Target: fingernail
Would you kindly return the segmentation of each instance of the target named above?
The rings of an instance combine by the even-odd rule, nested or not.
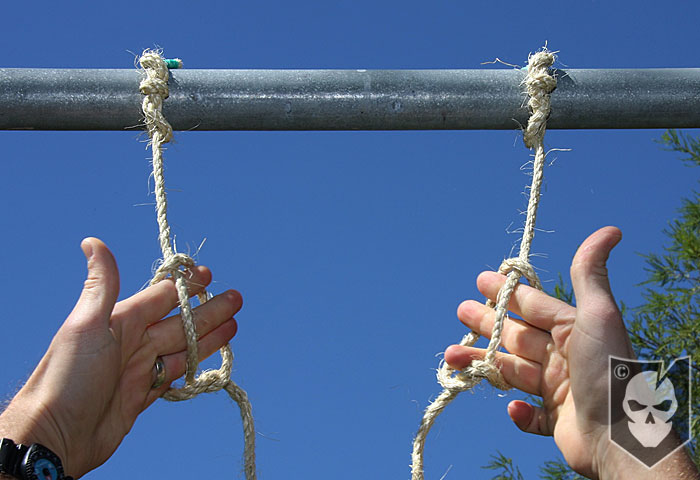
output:
[[[90,259],[93,253],[93,250],[90,242],[86,239],[81,242],[81,247],[86,259]]]

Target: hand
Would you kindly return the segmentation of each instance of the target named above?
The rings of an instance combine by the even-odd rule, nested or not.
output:
[[[506,381],[523,392],[542,397],[542,408],[520,401],[512,401],[508,407],[508,413],[516,425],[525,432],[553,436],[565,459],[575,471],[592,478],[597,478],[606,472],[613,475],[629,474],[631,469],[645,468],[626,457],[608,439],[608,363],[610,355],[627,358],[636,358],[608,281],[606,264],[610,251],[621,239],[621,232],[615,227],[606,227],[594,233],[579,247],[571,266],[571,277],[577,303],[576,308],[525,285],[519,285],[511,298],[509,310],[525,320],[507,319],[501,341],[510,354],[500,353],[497,358]],[[482,335],[489,337],[493,326],[495,311],[478,302],[470,300],[460,304],[457,317],[468,327]],[[452,368],[463,369],[474,359],[482,359],[486,350],[452,345],[445,353],[445,359]],[[485,272],[478,277],[477,287],[488,298],[493,300],[506,279],[496,272]]]
[[[118,303],[119,277],[115,258],[99,239],[87,238],[80,244],[88,260],[88,274],[83,291],[74,309],[56,334],[48,350],[27,382],[0,417],[0,435],[25,444],[40,443],[54,451],[63,461],[66,474],[79,477],[105,462],[117,448],[134,423],[138,415],[166,391],[171,382],[185,373],[186,357],[186,343],[179,314],[163,319],[177,304],[177,293],[172,280],[165,280]],[[232,316],[242,307],[242,298],[238,292],[232,290],[221,294],[195,309],[200,360],[209,356],[235,336],[237,325]],[[211,282],[211,273],[205,266],[193,268],[188,283],[192,296]],[[166,381],[159,389],[150,389],[154,382],[154,361],[161,355],[166,368]]]

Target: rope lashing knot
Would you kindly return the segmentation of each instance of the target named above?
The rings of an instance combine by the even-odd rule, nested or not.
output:
[[[529,262],[521,260],[519,257],[514,257],[503,260],[497,272],[507,276],[510,272],[515,271],[521,276],[525,277],[530,285],[531,286],[540,290],[543,290],[540,280],[533,267]]]
[[[183,272],[179,267],[184,267],[184,272],[195,266],[194,260],[189,256],[183,253],[177,253],[165,259],[162,259],[150,283],[152,285],[158,283],[169,275],[174,275],[175,271]]]
[[[529,98],[528,105],[531,113],[523,137],[526,147],[531,149],[535,148],[544,135],[546,127],[546,122],[551,110],[551,94],[556,87],[556,78],[548,71],[555,61],[555,55],[551,52],[544,50],[529,56],[528,62],[528,74],[523,82]]]
[[[162,108],[163,100],[168,98],[169,94],[168,77],[169,79],[169,71],[167,66],[158,52],[146,50],[140,58],[139,62],[146,76],[140,83],[140,91],[145,96],[142,103],[142,108],[145,118],[149,134],[153,142],[157,140],[163,143],[169,142],[172,138],[172,127],[162,114]]]
[[[144,95],[142,106],[146,127],[151,140],[154,184],[157,220],[159,228],[159,241],[163,258],[150,283],[155,284],[170,276],[174,279],[178,297],[183,327],[187,345],[187,362],[184,386],[177,388],[170,388],[163,394],[163,398],[170,401],[188,400],[202,393],[209,393],[225,390],[239,406],[244,432],[244,472],[247,480],[256,480],[255,455],[255,432],[251,405],[246,392],[231,380],[233,354],[229,345],[224,345],[220,350],[222,361],[220,369],[203,371],[197,376],[199,361],[197,344],[198,336],[195,328],[194,313],[190,302],[186,276],[195,265],[194,260],[187,255],[175,252],[170,238],[170,228],[167,217],[167,199],[164,176],[163,144],[172,140],[172,127],[162,114],[163,100],[169,96],[168,79],[168,65],[158,51],[145,50],[139,60],[145,74],[140,84],[140,90]],[[201,305],[209,299],[206,290],[197,295]],[[170,63],[179,68],[182,62],[176,59]]]
[[[437,375],[438,383],[447,391],[454,395],[471,389],[482,380],[485,379],[493,386],[501,390],[509,390],[511,387],[504,379],[497,365],[488,361],[476,359],[467,367],[461,371],[453,370],[443,359],[437,371]],[[466,343],[471,347],[479,337],[475,337],[472,342],[470,338]]]
[[[550,94],[556,88],[556,80],[549,70],[555,59],[555,55],[545,49],[529,56],[526,77],[523,82],[529,98],[528,105],[531,114],[523,134],[524,142],[527,148],[535,150],[533,165],[533,172],[525,224],[519,250],[518,257],[504,260],[499,268],[499,272],[507,276],[504,284],[499,291],[495,302],[488,300],[485,305],[496,310],[490,341],[483,359],[473,360],[470,365],[461,371],[457,371],[442,361],[437,372],[438,382],[444,389],[426,409],[414,440],[411,466],[412,480],[424,480],[423,453],[427,436],[436,418],[459,393],[471,389],[483,379],[487,379],[494,387],[504,390],[512,388],[504,379],[496,361],[496,355],[500,346],[503,328],[511,296],[521,277],[525,277],[533,288],[542,289],[541,283],[528,259],[534,232],[536,218],[540,195],[545,155],[543,141],[547,121],[551,108]],[[461,346],[473,346],[480,336],[475,332],[471,332],[460,341]]]

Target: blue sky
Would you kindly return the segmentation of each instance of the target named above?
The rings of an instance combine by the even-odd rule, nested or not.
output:
[[[207,238],[196,259],[214,270],[213,293],[239,288],[245,300],[233,346],[236,357],[234,378],[250,393],[257,425],[259,479],[408,478],[412,439],[425,406],[440,390],[433,377],[439,353],[466,333],[454,314],[461,300],[480,297],[473,281],[481,270],[497,267],[516,245],[527,178],[520,168],[529,158],[518,131],[416,132],[180,132],[165,154],[172,223],[180,250],[193,251]],[[696,67],[698,2],[596,1],[524,3],[514,2],[321,1],[187,2],[177,0],[162,4],[139,2],[6,2],[0,22],[3,67],[132,68],[135,52],[158,45],[191,68],[478,68],[496,57],[519,65],[546,42],[559,53],[560,68]],[[30,373],[80,292],[85,272],[79,241],[86,236],[100,236],[113,250],[120,266],[123,298],[142,288],[159,256],[145,136],[130,132],[0,132],[4,184],[0,196],[4,231],[0,243],[3,267],[3,367],[0,371],[0,394],[10,396]],[[644,264],[638,253],[660,251],[663,230],[686,194],[697,187],[697,174],[655,143],[663,131],[548,131],[546,147],[572,149],[552,156],[546,174],[533,259],[546,286],[552,286],[561,271],[565,276],[576,246],[597,227],[618,225],[625,235],[609,263],[614,293],[629,305],[637,305]],[[242,436],[238,411],[223,393],[177,404],[158,403],[144,414],[113,458],[87,478],[241,478]],[[558,455],[552,440],[523,434],[507,418],[506,406],[518,393],[497,394],[488,386],[460,396],[436,423],[426,447],[426,479],[440,479],[490,478],[480,467],[498,450],[514,458],[529,479],[543,461]]]

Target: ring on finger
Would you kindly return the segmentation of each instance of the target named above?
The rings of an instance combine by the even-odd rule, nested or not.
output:
[[[151,387],[152,389],[156,389],[162,386],[165,381],[166,376],[165,365],[162,357],[158,356],[155,361],[153,369],[154,371],[154,375],[155,379]]]

